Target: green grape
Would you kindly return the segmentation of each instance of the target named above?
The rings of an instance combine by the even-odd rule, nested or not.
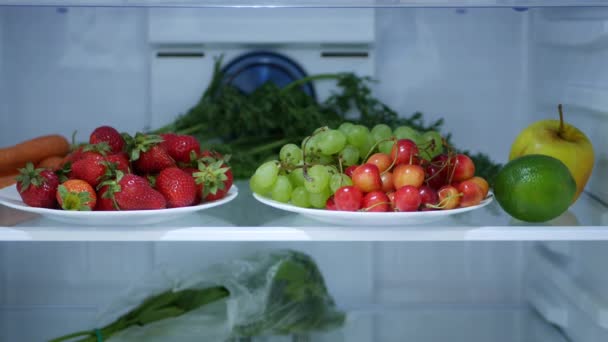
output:
[[[421,142],[418,146],[422,157],[427,160],[430,160],[435,157],[443,153],[443,145],[442,136],[438,132],[434,131],[428,131],[423,134],[421,138]]]
[[[306,152],[307,156],[307,157],[311,157],[319,153],[319,149],[317,143],[318,135],[314,135],[304,139],[302,142],[302,147],[300,148]]]
[[[254,174],[256,177],[256,184],[258,188],[269,188],[275,183],[278,176],[279,169],[277,160],[273,160],[264,163],[257,168]]]
[[[282,161],[290,165],[296,165],[302,161],[302,151],[297,145],[293,144],[286,144],[280,149],[279,158]]]
[[[266,187],[264,187],[260,186],[260,182],[259,179],[260,177],[254,174],[251,178],[249,182],[250,187],[253,192],[257,194],[262,196],[266,196],[270,193],[272,186]]]
[[[369,130],[366,126],[360,125],[356,125],[350,129],[350,130],[347,134],[348,143],[355,146],[359,148],[364,147],[368,143],[370,134]]]
[[[329,183],[330,175],[327,169],[324,165],[315,165],[307,170],[308,175],[310,179],[305,179],[305,187],[308,192],[313,193],[319,193],[328,187]]]
[[[412,128],[408,126],[399,126],[394,130],[393,135],[398,139],[409,139],[413,141],[418,145],[421,136],[419,132]]]
[[[360,156],[359,149],[356,147],[352,145],[346,145],[339,155],[342,159],[342,165],[347,167],[349,166],[358,164]]]
[[[352,185],[352,181],[350,177],[349,177],[345,174],[341,173],[343,174],[335,174],[331,176],[330,181],[330,188],[332,195],[339,188],[343,186],[348,186]]]
[[[327,130],[319,134],[316,142],[322,154],[327,155],[332,155],[342,150],[346,144],[347,139],[345,134],[338,130]]]
[[[392,131],[390,127],[388,125],[384,124],[378,124],[372,128],[371,133],[374,139],[375,144],[376,143],[382,140],[390,139],[392,135]]]
[[[292,204],[298,206],[298,207],[309,208],[311,205],[309,198],[309,194],[303,186],[300,186],[293,189],[291,196],[292,196],[291,201]]]
[[[283,175],[279,175],[275,183],[272,187],[271,192],[271,198],[276,201],[286,203],[291,199],[292,190],[292,186],[287,176]]]
[[[378,150],[383,153],[390,155],[392,148],[394,144],[394,141],[384,141],[386,142],[381,142],[378,146]]]
[[[294,188],[297,187],[304,186],[305,182],[304,176],[303,173],[303,168],[296,168],[290,172],[288,176],[291,183]]]
[[[367,134],[367,140],[366,144],[363,145],[358,147],[360,155],[360,159],[365,158],[370,155],[370,152],[375,143],[373,138],[371,134]]]
[[[330,188],[326,188],[321,191],[322,192],[316,193],[308,193],[308,198],[312,207],[322,209],[320,208],[325,208],[327,200],[330,196]]]
[[[343,122],[337,129],[346,135],[348,135],[349,131],[355,126],[353,123],[349,122]]]
[[[319,155],[317,155],[316,162],[323,165],[326,165],[334,163],[334,159],[333,157],[321,154]]]

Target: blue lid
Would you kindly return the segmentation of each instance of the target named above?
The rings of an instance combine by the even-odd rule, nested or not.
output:
[[[264,51],[253,51],[241,55],[228,63],[222,70],[225,76],[225,80],[243,92],[249,94],[262,85],[267,82],[272,82],[280,87],[284,87],[294,81],[307,76],[307,74],[301,66],[293,60],[286,56],[274,52]],[[307,94],[316,100],[316,95],[313,83],[306,83],[300,88]]]

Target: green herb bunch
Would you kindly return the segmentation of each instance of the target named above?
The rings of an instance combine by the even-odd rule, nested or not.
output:
[[[192,334],[205,334],[206,327],[213,328],[210,324],[221,322],[231,325],[225,333],[225,339],[269,335],[286,335],[328,330],[341,326],[345,319],[345,314],[336,308],[335,302],[329,293],[322,275],[313,259],[304,253],[292,250],[278,250],[257,253],[247,258],[235,260],[212,266],[185,279],[191,286],[182,290],[167,290],[150,296],[139,305],[104,327],[72,333],[49,341],[58,342],[72,340],[79,342],[95,342],[101,340],[111,340],[112,336],[122,333],[121,338],[128,339],[129,328],[140,330],[149,328],[149,334],[156,334],[155,323],[170,323],[170,320],[200,309],[199,316],[193,315],[187,320],[192,326]],[[225,299],[234,303],[225,307],[234,307],[237,311],[232,314],[212,310],[209,305]],[[209,321],[209,316],[214,316],[218,320]],[[201,341],[206,340],[206,336],[200,336]],[[198,316],[207,319],[196,320]],[[184,325],[177,325],[182,329]],[[157,342],[159,337],[155,336]]]
[[[345,121],[364,125],[370,128],[377,124],[383,123],[394,129],[398,126],[408,126],[420,132],[434,130],[440,132],[444,122],[442,118],[426,125],[421,112],[417,112],[408,117],[401,117],[392,109],[373,96],[370,84],[375,81],[368,77],[360,77],[352,73],[319,74],[297,80],[282,88],[269,81],[249,94],[245,94],[226,81],[222,69],[222,58],[217,58],[215,65],[212,80],[200,99],[191,109],[176,118],[174,122],[155,131],[154,133],[174,132],[180,134],[192,134],[202,142],[203,147],[232,155],[232,168],[236,179],[249,178],[261,163],[270,159],[276,159],[280,147],[289,143],[299,144],[303,139],[317,128],[326,126],[335,128]],[[320,80],[332,80],[336,82],[336,88],[326,100],[320,103],[305,93],[300,86]],[[472,158],[479,170],[478,174],[490,181],[500,166],[484,154],[473,154]],[[450,135],[446,134],[449,143]]]

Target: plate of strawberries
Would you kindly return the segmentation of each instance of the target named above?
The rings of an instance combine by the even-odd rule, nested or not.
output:
[[[0,189],[0,204],[16,209],[39,214],[50,219],[77,225],[139,225],[168,221],[195,212],[222,205],[234,199],[238,193],[227,158],[214,151],[201,150],[199,141],[193,136],[169,133],[165,134],[147,134],[138,132],[134,135],[119,132],[111,126],[99,126],[91,133],[88,142],[74,146],[61,163],[52,168],[39,167],[30,162],[20,169],[14,186]]]

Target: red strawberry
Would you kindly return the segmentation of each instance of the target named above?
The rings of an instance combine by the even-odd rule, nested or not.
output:
[[[94,188],[86,181],[79,179],[71,179],[64,182],[58,186],[56,196],[59,205],[63,210],[80,211],[89,211],[96,207],[97,197]]]
[[[198,163],[198,171],[193,173],[196,184],[203,184],[203,193],[202,195],[203,201],[213,201],[224,197],[232,185],[233,179],[232,172],[227,164],[222,160],[214,160],[211,158],[201,158]]]
[[[162,194],[151,187],[147,180],[145,178],[132,174],[122,174],[122,172],[118,172],[116,183],[110,186],[114,192],[114,198],[120,210],[144,210],[161,209],[166,208],[166,200]]]
[[[110,185],[103,185],[97,192],[97,204],[94,210],[101,211],[113,211],[118,210],[115,205],[113,194],[110,190]]]
[[[196,168],[192,167],[187,167],[182,170],[186,172],[195,180],[196,190],[196,194],[194,204],[197,204],[201,203],[202,199],[203,189],[203,184],[201,183],[196,183],[195,176],[194,178],[194,173],[199,172],[200,171]]]
[[[175,162],[164,148],[160,144],[164,140],[158,135],[146,135],[141,133],[137,133],[134,138],[130,140],[128,148],[130,157],[136,171],[141,174],[152,173],[157,173],[166,168],[169,167],[175,166]]]
[[[198,141],[194,136],[186,135],[175,135],[171,136],[163,137],[165,140],[162,144],[169,154],[176,162],[187,163],[191,162],[191,156],[193,152],[196,157],[200,152],[200,145]]]
[[[33,207],[50,208],[56,208],[57,206],[56,194],[59,183],[59,180],[56,174],[50,170],[41,168],[35,169],[33,163],[27,163],[26,167],[19,170],[19,174],[16,178],[18,182],[16,186],[23,202],[28,205]]]
[[[98,185],[104,175],[106,171],[106,167],[103,163],[104,159],[103,155],[91,153],[83,158],[76,161],[71,165],[70,179],[80,179],[85,181],[95,188]]]
[[[204,199],[206,201],[212,201],[220,199],[226,196],[233,183],[233,175],[231,169],[228,168],[226,172],[225,173],[226,179],[223,180],[223,187],[218,187],[218,188],[215,193],[209,192]],[[222,167],[227,167],[225,163]]]
[[[120,152],[122,153],[117,153],[109,155],[105,158],[106,161],[110,163],[115,163],[116,165],[116,169],[121,171],[125,173],[130,173],[130,163],[128,157],[128,155],[124,152]]]
[[[196,197],[197,189],[194,179],[190,174],[176,167],[172,167],[163,169],[156,178],[156,189],[164,196],[167,201],[167,207],[182,207],[192,205],[194,202]]]
[[[117,153],[122,152],[125,145],[125,142],[121,134],[114,128],[110,126],[100,126],[95,129],[91,134],[89,140],[89,144],[96,144],[104,142],[108,144],[112,153]]]

